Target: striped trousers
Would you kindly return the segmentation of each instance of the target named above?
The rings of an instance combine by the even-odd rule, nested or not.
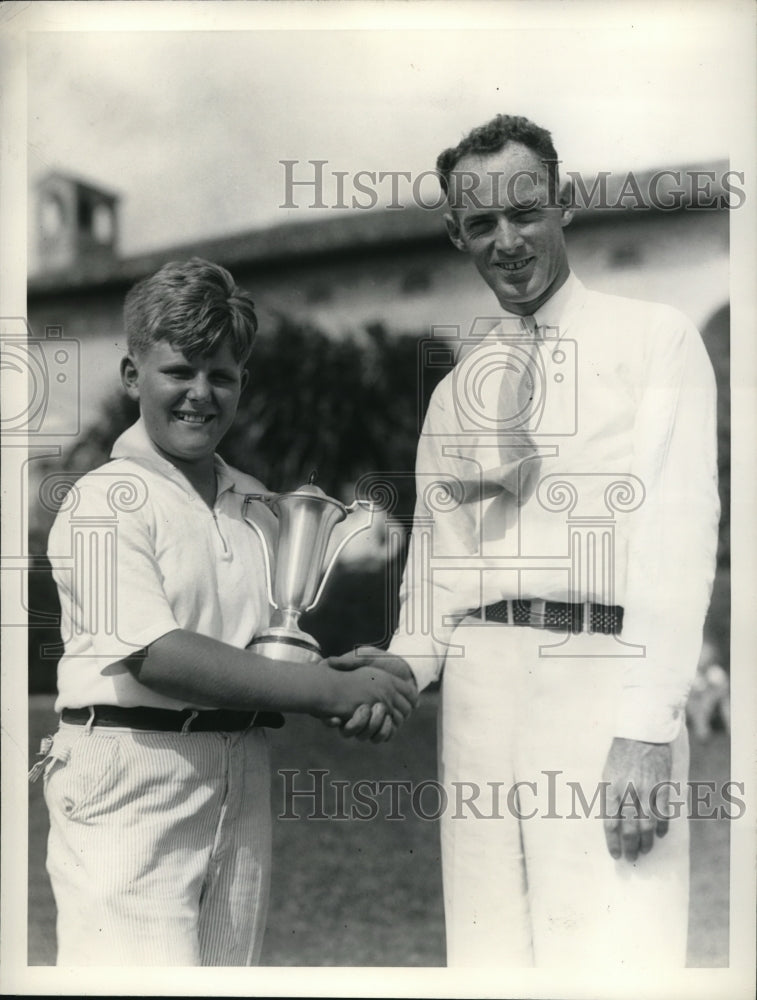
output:
[[[49,750],[43,785],[51,822],[47,864],[57,907],[58,965],[247,966],[258,961],[264,931],[269,889],[271,851],[270,772],[266,735],[261,727],[238,733],[166,733],[61,724]]]

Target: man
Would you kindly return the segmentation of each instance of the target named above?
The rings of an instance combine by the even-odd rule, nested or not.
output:
[[[559,183],[557,155],[549,133],[524,118],[499,116],[441,154],[436,165],[450,207],[445,219],[452,244],[470,258],[499,303],[503,319],[480,344],[473,341],[431,399],[418,448],[416,517],[402,588],[401,621],[387,654],[373,653],[376,663],[425,687],[442,675],[439,776],[449,796],[441,827],[448,964],[648,967],[685,964],[688,893],[685,697],[696,667],[714,571],[718,520],[714,378],[700,336],[687,319],[669,307],[589,292],[571,272],[563,234],[571,219],[570,190]],[[376,720],[360,733],[382,738]]]

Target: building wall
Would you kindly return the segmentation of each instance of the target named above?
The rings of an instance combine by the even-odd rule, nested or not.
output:
[[[34,336],[43,340],[51,327],[53,332],[60,326],[62,338],[77,340],[79,345],[79,368],[77,376],[80,404],[80,421],[82,431],[96,421],[102,407],[113,394],[120,391],[119,364],[125,348],[122,325],[123,291],[101,290],[95,293],[83,292],[72,295],[59,295],[30,300],[27,317]],[[70,426],[70,418],[65,422]],[[50,429],[55,432],[54,424]]]
[[[469,259],[445,242],[399,253],[347,259],[337,265],[328,261],[312,263],[269,275],[240,271],[239,275],[265,309],[285,311],[336,333],[357,332],[368,324],[381,322],[394,332],[428,333],[432,324],[467,326],[476,315],[496,315],[499,311],[496,300],[482,282]],[[669,216],[624,216],[617,220],[580,225],[566,230],[572,266],[578,276],[593,288],[634,297],[658,300],[678,307],[701,326],[728,297],[728,215],[722,212],[687,212]]]

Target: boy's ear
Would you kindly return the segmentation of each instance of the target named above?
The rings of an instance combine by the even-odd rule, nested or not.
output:
[[[459,250],[463,252],[467,252],[467,248],[460,231],[457,219],[453,213],[448,213],[444,215],[444,220],[449,238],[453,245]]]
[[[121,361],[120,368],[121,381],[124,388],[130,398],[135,401],[139,401],[138,371],[137,367],[133,359],[129,356],[125,356]]]

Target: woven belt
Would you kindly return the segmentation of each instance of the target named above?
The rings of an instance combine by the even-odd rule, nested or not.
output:
[[[621,634],[624,609],[620,606],[607,606],[591,603],[576,604],[538,600],[503,600],[480,610],[474,614],[485,621],[520,626],[527,626],[565,632],[582,633]]]
[[[180,711],[143,707],[126,708],[115,706],[95,705],[94,710],[94,719],[92,724],[97,726],[129,728],[148,731],[189,732],[230,732],[265,726],[279,729],[284,723],[284,717],[274,712],[243,712],[228,710],[193,710],[187,709]],[[86,707],[77,709],[64,708],[60,716],[63,723],[85,726],[91,719],[91,709]]]

